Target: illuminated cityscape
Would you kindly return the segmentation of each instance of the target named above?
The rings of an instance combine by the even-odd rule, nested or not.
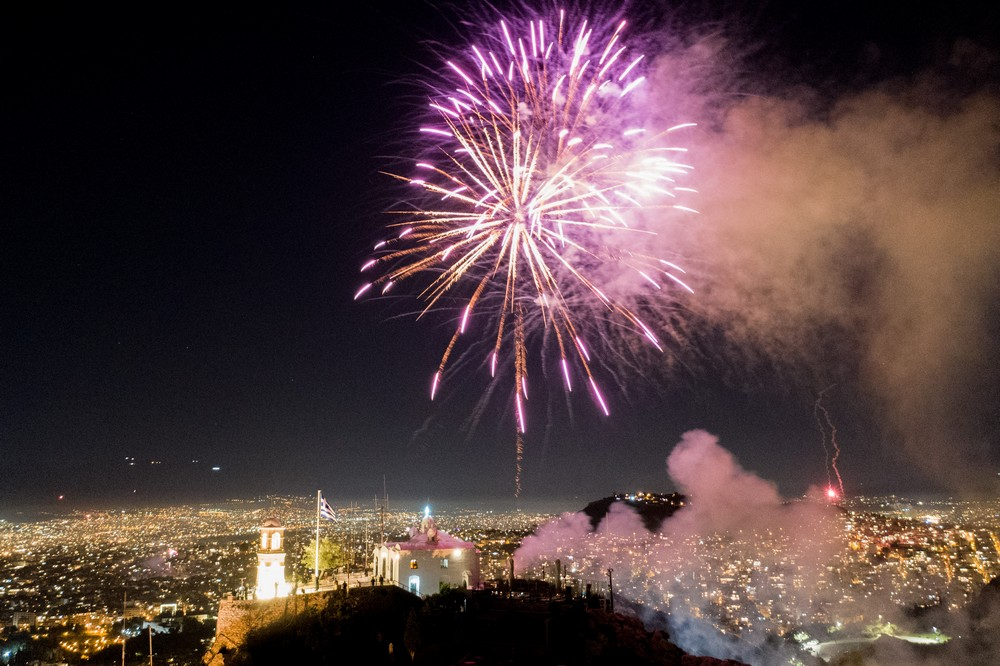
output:
[[[823,666],[845,655],[867,664],[1000,664],[1000,3],[804,2],[385,2],[224,4],[4,3],[0,60],[4,78],[0,267],[0,666],[201,664],[205,655],[251,659],[253,645],[217,640],[229,617],[298,604],[311,613],[326,599],[347,625],[364,594],[420,610],[426,643],[475,651],[477,632],[441,630],[445,600],[545,607],[534,642],[545,647],[562,619],[567,646],[609,618],[639,625],[687,655],[761,665]],[[406,659],[407,612],[390,630],[376,622],[378,656]],[[384,545],[397,575],[380,589],[376,553]],[[428,503],[438,537],[411,531]],[[312,492],[327,491],[336,515],[320,520]],[[462,570],[445,554],[443,534],[461,541]],[[463,576],[471,544],[477,549],[477,576]],[[250,644],[265,615],[239,625]],[[498,648],[495,663],[525,663]],[[312,655],[335,650],[317,639]],[[485,637],[497,618],[482,614]]]
[[[780,529],[734,532],[663,545],[672,538],[665,531],[605,534],[600,529],[585,539],[554,548],[549,559],[517,575],[556,583],[555,559],[562,557],[561,584],[605,594],[607,578],[603,565],[611,558],[634,568],[616,568],[616,596],[677,612],[682,601],[692,615],[708,618],[724,633],[745,636],[759,630],[788,638],[798,631],[803,642],[816,639],[800,632],[821,625],[831,632],[877,623],[901,610],[935,606],[958,611],[1000,572],[1000,501],[913,501],[900,497],[856,498],[835,507],[844,539],[841,548],[813,574],[808,564],[795,560],[794,535]],[[286,526],[289,580],[302,588],[312,573],[301,564],[301,554],[312,532],[314,508],[307,498],[269,497],[211,505],[78,512],[0,523],[0,615],[6,628],[0,659],[9,664],[23,639],[56,641],[70,662],[120,643],[122,624],[170,632],[185,618],[211,626],[223,596],[246,594],[254,585],[259,525],[274,515]],[[458,509],[435,512],[440,524],[459,537],[476,543],[481,555],[484,582],[503,580],[521,542],[539,526],[559,518],[555,513]],[[323,527],[324,536],[335,539],[354,554],[356,578],[364,577],[367,554],[382,534],[401,535],[419,517],[419,510],[384,512],[352,505]],[[619,495],[639,508],[672,501],[668,495]],[[661,585],[666,572],[677,577],[676,585]],[[789,599],[809,599],[805,606]],[[673,562],[657,555],[670,552]]]
[[[286,550],[294,555],[289,561],[288,582],[301,586],[313,573],[298,560],[312,532],[314,510],[307,499],[272,496],[259,500],[234,501],[208,506],[185,505],[161,508],[80,512],[23,521],[0,521],[0,619],[9,627],[29,628],[34,636],[59,636],[59,645],[69,653],[84,656],[121,641],[113,629],[124,617],[151,620],[160,616],[192,616],[207,621],[216,614],[220,598],[228,594],[246,595],[255,585],[260,524],[276,515],[287,528]],[[499,577],[520,539],[552,514],[474,512],[459,509],[445,518],[463,538],[475,541],[483,552],[484,577]],[[412,523],[417,512],[377,512],[372,508],[347,507],[338,512],[339,520],[323,525],[323,536],[339,541],[352,551],[359,570],[367,563],[371,548],[383,528],[387,535],[402,534]]]

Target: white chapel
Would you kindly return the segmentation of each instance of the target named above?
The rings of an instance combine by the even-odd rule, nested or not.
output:
[[[408,540],[396,542],[387,542],[375,548],[373,555],[373,570],[375,579],[383,583],[402,587],[419,596],[426,596],[438,593],[447,586],[470,589],[478,588],[480,584],[479,558],[476,545],[437,529],[428,507],[419,526],[411,527]]]

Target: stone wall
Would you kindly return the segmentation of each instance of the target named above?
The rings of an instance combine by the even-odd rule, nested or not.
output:
[[[326,607],[332,594],[342,594],[336,591],[325,591],[260,601],[229,598],[222,599],[219,606],[216,636],[210,649],[202,658],[202,662],[208,666],[224,666],[226,655],[239,649],[249,632],[267,625],[285,616],[298,614],[310,609],[320,609]]]

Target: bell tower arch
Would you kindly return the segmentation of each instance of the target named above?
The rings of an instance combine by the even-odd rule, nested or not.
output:
[[[285,580],[284,526],[276,519],[272,518],[265,521],[260,528],[260,539],[258,545],[258,559],[256,599],[268,599],[287,596],[290,587]]]

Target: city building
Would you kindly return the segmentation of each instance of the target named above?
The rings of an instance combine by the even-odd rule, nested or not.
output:
[[[149,614],[147,609],[135,603],[132,603],[123,609],[122,616],[124,620],[137,619],[135,618],[146,619]]]
[[[375,579],[382,583],[400,586],[416,595],[425,596],[437,593],[447,586],[472,589],[480,586],[479,555],[475,544],[455,537],[437,528],[427,508],[425,514],[419,526],[411,527],[407,541],[387,542],[375,548],[373,554],[373,570]]]
[[[260,539],[258,553],[257,584],[255,595],[257,599],[269,599],[287,596],[291,589],[291,584],[285,581],[285,571],[284,528],[277,519],[271,518],[264,522],[260,529]]]
[[[37,626],[38,622],[38,617],[36,613],[26,612],[13,612],[10,626],[21,628],[31,628]]]

